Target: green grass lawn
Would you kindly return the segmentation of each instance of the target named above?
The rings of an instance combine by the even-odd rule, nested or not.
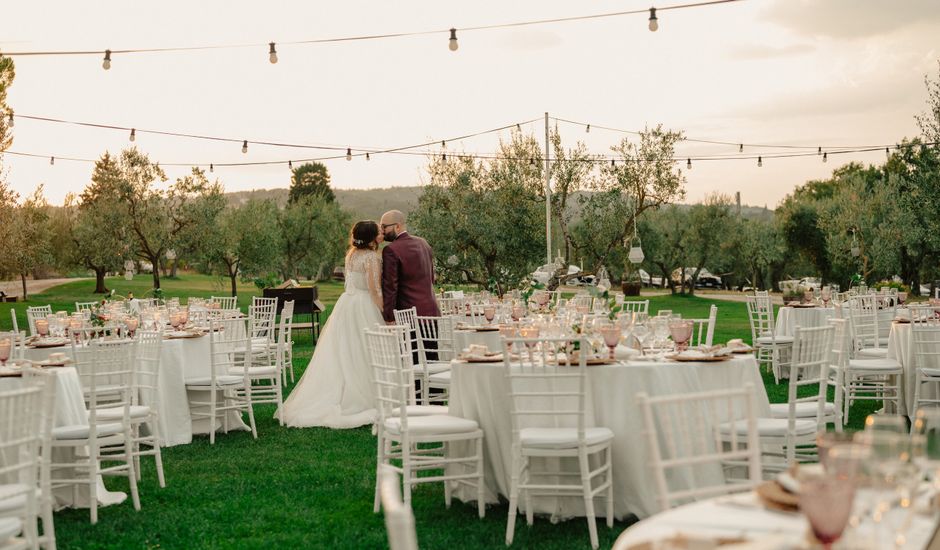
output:
[[[129,502],[99,510],[99,524],[89,525],[87,510],[65,510],[56,514],[56,529],[60,549],[143,548],[191,549],[200,548],[386,548],[383,517],[372,513],[375,461],[374,439],[369,428],[346,430],[281,428],[273,418],[274,406],[257,406],[258,441],[243,431],[219,436],[211,447],[206,436],[195,436],[193,444],[163,449],[167,488],[159,489],[152,460],[145,460],[140,491],[143,511],[135,512]],[[456,502],[449,510],[444,507],[441,484],[419,486],[412,495],[419,542],[422,548],[503,548],[507,509],[506,502],[488,508],[485,520],[477,519],[475,506]],[[519,518],[513,548],[563,549],[589,547],[587,530],[583,518],[556,524],[539,517],[531,529]],[[0,304],[0,330],[10,329],[9,307],[16,306],[21,328],[26,326],[24,305],[52,304],[54,309],[73,310],[75,301],[95,300],[93,280],[64,284],[32,297],[27,304]],[[166,296],[225,296],[225,281],[203,276],[184,275],[178,279],[162,279]],[[716,302],[719,308],[715,342],[736,338],[751,339],[744,303]],[[689,318],[706,316],[712,301],[695,297],[663,296],[650,298],[652,312],[668,308]],[[117,278],[107,282],[118,294],[143,296],[150,286],[150,277],[140,276],[129,282]],[[295,349],[294,362],[299,380],[313,351],[311,342],[302,336]],[[612,530],[598,522],[601,548],[609,548],[628,522],[617,522]],[[771,402],[786,402],[786,384],[774,385],[772,375],[763,374]],[[342,284],[327,283],[320,286],[320,299],[330,307],[342,291]],[[857,428],[874,404],[854,406],[851,425]],[[258,291],[252,286],[242,286],[238,302],[243,308]],[[126,490],[126,480],[110,479],[106,482],[110,490]]]

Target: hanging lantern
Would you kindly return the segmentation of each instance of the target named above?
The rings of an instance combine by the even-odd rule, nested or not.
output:
[[[628,258],[630,262],[634,264],[638,264],[642,263],[645,257],[644,253],[641,247],[641,242],[638,236],[631,241],[631,247],[629,251]]]

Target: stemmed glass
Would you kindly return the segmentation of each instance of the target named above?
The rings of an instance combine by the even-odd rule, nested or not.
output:
[[[137,318],[133,317],[129,317],[125,319],[125,323],[128,333],[129,337],[133,338],[138,327],[139,322]]]
[[[838,476],[828,476],[800,482],[799,502],[801,510],[807,518],[814,535],[827,550],[840,538],[847,524],[851,514],[855,491],[854,484],[848,479],[844,479]]]
[[[511,309],[511,316],[514,321],[518,321],[524,316],[525,312],[524,308],[520,305],[514,304]]]
[[[832,297],[831,290],[831,286],[824,286],[820,292],[820,296],[823,302],[824,307],[828,307],[830,301]]]
[[[637,322],[633,328],[633,336],[636,338],[640,345],[640,355],[645,357],[645,347],[646,341],[650,333],[649,327],[644,323]]]
[[[49,322],[44,319],[37,319],[35,322],[35,327],[40,337],[46,337],[49,333]]]
[[[605,345],[609,348],[609,358],[612,362],[615,358],[615,350],[619,342],[622,335],[621,329],[615,325],[606,325],[600,329],[601,334],[603,337]]]
[[[540,330],[537,326],[529,325],[530,326],[521,327],[519,331],[520,336],[527,340],[524,342],[528,350],[530,362],[534,362],[533,355],[533,349],[536,343],[534,339],[538,338]]]
[[[668,328],[671,334],[672,338],[676,345],[677,350],[681,352],[687,349],[689,340],[691,339],[694,322],[689,320],[683,321],[673,321],[669,323]]]
[[[918,410],[912,426],[911,434],[912,440],[911,444],[912,458],[930,480],[937,480],[937,472],[940,467],[940,409],[922,408]]]
[[[6,338],[0,341],[0,366],[5,366],[7,361],[10,357],[11,352],[12,348],[12,339]]]
[[[483,309],[483,314],[488,324],[492,324],[495,317],[496,311],[495,306],[491,305],[486,305]]]

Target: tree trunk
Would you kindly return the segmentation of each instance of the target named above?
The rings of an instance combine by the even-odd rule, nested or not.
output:
[[[176,278],[177,276],[177,269],[179,261],[179,257],[173,260],[173,261],[169,277],[172,278]]]
[[[96,285],[94,293],[102,294],[109,292],[105,285],[105,280],[106,270],[103,268],[98,268],[94,268],[96,279]]]
[[[22,292],[23,298],[24,303],[28,298],[27,290],[26,275],[25,273],[21,273]]]
[[[153,287],[155,289],[160,289],[160,265],[159,258],[150,258],[153,268],[152,267]]]
[[[230,275],[231,285],[231,296],[233,297],[237,297],[237,274],[232,274]]]

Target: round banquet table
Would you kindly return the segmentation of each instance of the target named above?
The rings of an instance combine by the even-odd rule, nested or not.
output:
[[[631,526],[620,535],[613,546],[613,550],[654,550],[655,542],[681,535],[689,541],[687,548],[698,548],[694,542],[702,541],[701,547],[714,548],[706,543],[720,539],[746,539],[749,544],[742,543],[741,549],[782,550],[796,548],[810,548],[806,541],[809,530],[808,522],[801,513],[773,511],[763,508],[753,491],[731,495],[725,495],[677,507],[658,514]],[[864,522],[855,530],[848,530],[837,548],[874,549],[894,547],[890,541],[880,539],[889,536],[887,530],[875,531],[871,522]],[[932,536],[937,516],[915,513],[907,530],[905,549],[925,549]]]
[[[587,367],[586,409],[588,426],[604,426],[615,432],[612,448],[615,517],[623,518],[630,512],[645,518],[657,510],[656,491],[647,467],[649,461],[643,430],[642,414],[634,396],[641,391],[653,396],[738,388],[750,382],[754,387],[757,416],[770,416],[769,402],[755,358],[751,355],[741,355],[720,363],[635,361]],[[496,502],[499,495],[509,496],[512,435],[508,390],[503,363],[469,363],[456,360],[451,362],[452,374],[449,406],[451,415],[477,421],[484,432],[483,448],[487,502]],[[536,512],[562,519],[584,515],[582,497],[534,498],[533,503]],[[697,471],[697,475],[723,480],[724,476],[719,465],[709,465]],[[454,492],[457,497],[467,501],[476,499],[476,492],[462,486]],[[597,506],[598,515],[604,514],[604,506]],[[462,452],[455,444],[455,452]]]
[[[472,329],[454,329],[454,349],[456,354],[459,354],[473,344],[482,345],[486,345],[489,351],[496,352],[501,351],[502,347],[500,334],[498,330],[492,331],[480,331]]]
[[[53,372],[56,385],[54,427],[88,425],[88,414],[78,374],[74,367],[49,367],[48,371]],[[61,487],[54,490],[56,508],[68,507],[89,508],[89,490],[87,485],[81,485],[73,495],[72,487]],[[97,491],[98,506],[106,506],[123,502],[127,497],[126,493],[107,491],[99,475]],[[66,448],[55,448],[53,452],[53,462],[74,461],[74,449]],[[22,377],[0,377],[0,390],[12,390],[22,387]],[[56,471],[53,475],[57,477],[75,477],[63,470]]]
[[[795,331],[795,327],[811,328],[816,327],[825,326],[829,319],[837,316],[834,307],[828,307],[796,308],[788,306],[778,308],[775,329],[775,334],[779,336],[793,336]]]
[[[903,366],[904,372],[901,382],[900,403],[899,409],[902,413],[912,417],[915,413],[914,406],[914,396],[916,384],[916,369],[913,354],[912,331],[910,323],[893,322],[891,328],[888,339],[887,354],[888,358],[897,360]],[[926,384],[921,387],[921,398],[934,399],[939,397],[935,384]]]
[[[206,401],[206,397],[198,392],[187,391],[185,384],[186,379],[210,375],[211,366],[209,337],[204,335],[196,338],[186,338],[164,339],[161,345],[160,370],[157,387],[158,408],[161,437],[164,446],[172,446],[191,443],[193,434],[205,434],[210,432],[210,422],[208,418],[196,420],[192,419],[189,406],[190,399]],[[51,348],[26,348],[26,359],[38,361],[47,359],[50,353],[61,352],[71,356],[72,351],[70,346]],[[228,411],[229,430],[245,430],[249,429],[236,411]],[[216,420],[214,429],[219,429],[222,423]]]

